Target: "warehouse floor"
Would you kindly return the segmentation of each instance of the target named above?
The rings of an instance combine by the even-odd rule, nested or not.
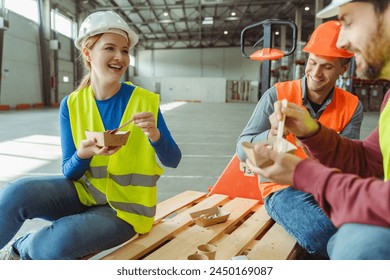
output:
[[[161,108],[168,126],[174,138],[180,147],[183,154],[182,161],[177,169],[166,168],[164,174],[158,182],[158,201],[163,200],[185,190],[194,190],[207,192],[209,187],[215,183],[234,154],[236,141],[239,135],[249,119],[256,104],[240,103],[193,103],[175,102],[177,103],[162,104]],[[58,120],[58,109],[35,109],[20,111],[0,111],[0,121],[1,125],[0,138],[0,189],[4,188],[7,182],[23,176],[32,176],[61,174],[61,153]],[[365,138],[377,125],[379,113],[375,112],[366,112],[361,132],[361,138]],[[21,235],[42,226],[48,223],[37,219],[26,222],[17,235]]]

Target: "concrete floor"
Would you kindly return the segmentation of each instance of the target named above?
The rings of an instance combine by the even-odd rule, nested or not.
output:
[[[162,104],[162,110],[168,126],[174,138],[182,150],[183,157],[178,169],[166,168],[164,174],[158,182],[158,201],[163,200],[185,190],[195,190],[207,192],[209,187],[215,183],[234,154],[236,140],[252,114],[255,104],[232,103],[221,104],[217,103],[177,103],[173,104]],[[26,175],[31,176],[57,174],[61,174],[61,153],[58,120],[58,109],[34,109],[25,111],[0,111],[0,122],[1,126],[0,137],[0,190],[5,187],[6,183],[12,180]],[[366,112],[360,137],[364,139],[377,124],[379,114],[375,112]],[[32,221],[28,221],[17,234],[18,236],[47,224],[47,222],[36,219]]]

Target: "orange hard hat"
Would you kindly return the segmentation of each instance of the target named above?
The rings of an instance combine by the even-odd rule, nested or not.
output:
[[[317,55],[332,57],[347,58],[351,58],[354,54],[343,49],[339,49],[336,45],[341,27],[341,22],[333,20],[323,23],[316,28],[312,34],[309,41],[305,47],[304,47],[303,51]]]

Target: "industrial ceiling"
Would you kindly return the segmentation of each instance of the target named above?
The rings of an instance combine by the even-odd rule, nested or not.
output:
[[[239,1],[225,0],[106,0],[75,0],[79,14],[85,16],[93,11],[106,10],[113,10],[120,14],[139,35],[140,39],[138,46],[145,49],[207,48],[218,47],[235,47],[240,46],[241,31],[247,26],[268,19],[277,19],[291,21],[296,21],[297,11],[301,14],[300,31],[300,37],[302,41],[307,41],[315,25],[315,1],[311,0],[243,0]],[[331,1],[320,0],[326,5]],[[280,40],[276,35],[273,42]],[[304,9],[309,6],[309,10]],[[287,46],[289,41],[287,37]]]

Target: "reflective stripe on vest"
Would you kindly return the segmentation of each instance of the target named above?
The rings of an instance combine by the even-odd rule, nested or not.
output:
[[[146,187],[152,187],[156,186],[156,183],[160,176],[158,175],[150,176],[139,174],[116,175],[111,174],[110,173],[110,178],[116,182],[118,184],[122,186],[133,185],[141,186]]]
[[[108,176],[118,184],[122,186],[129,186],[127,185],[150,187],[155,187],[157,182],[160,177],[159,175],[149,176],[144,175],[140,174],[116,175],[111,174]],[[80,179],[84,182],[87,189],[97,204],[106,204],[107,202],[106,195],[92,185],[88,180],[85,175]],[[107,177],[107,167],[100,166],[98,167],[91,167],[89,171],[90,171],[92,177],[96,179],[102,179]]]
[[[91,174],[92,177],[95,178],[99,179],[100,178],[106,178],[107,176],[107,167],[105,166],[91,166],[89,170]]]
[[[133,203],[134,204],[129,203],[111,202],[110,204],[116,209],[123,210],[121,211],[137,214],[142,215],[147,217],[152,218],[155,216],[156,210],[156,206],[150,207],[146,207],[142,205]]]
[[[92,185],[85,175],[79,180],[83,181],[84,184],[86,188],[90,194],[96,202],[96,204],[101,205],[103,205],[107,203],[106,195],[98,189]]]
[[[380,115],[379,124],[379,137],[380,147],[383,159],[384,177],[385,181],[389,180],[390,176],[390,102],[387,102],[387,103],[384,108]]]
[[[322,125],[335,130],[340,133],[351,120],[355,112],[359,102],[356,96],[340,88],[335,87],[333,97],[330,103],[328,104],[318,120]],[[290,102],[305,107],[302,103],[302,80],[295,80],[275,84],[277,94],[277,98],[279,101],[286,99]],[[267,197],[271,193],[289,187],[288,185],[280,185],[273,183],[259,182],[259,186],[263,197]],[[300,143],[296,141],[295,136],[291,134],[289,134],[286,139],[298,147],[295,155],[305,159],[307,156],[303,149],[300,147]]]
[[[137,128],[134,124],[130,124],[126,129],[131,130],[127,144],[111,156],[94,156],[91,161],[89,169],[81,179],[74,183],[81,202],[86,205],[104,204],[109,203],[111,207],[115,209],[118,217],[131,224],[137,233],[145,233],[149,231],[154,221],[154,216],[157,201],[156,182],[163,172],[162,168],[157,163],[154,149],[141,129]],[[81,142],[85,137],[85,130],[96,131],[105,131],[91,88],[87,87],[70,95],[68,99],[68,105],[72,134],[77,149]],[[152,112],[157,120],[159,103],[159,96],[144,89],[136,87],[133,92],[122,117],[121,124],[130,119],[136,112]]]

